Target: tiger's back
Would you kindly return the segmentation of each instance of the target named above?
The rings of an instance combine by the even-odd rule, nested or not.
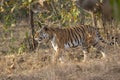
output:
[[[58,27],[58,30],[54,32],[53,30],[53,34],[55,34],[58,41],[57,45],[58,43],[59,45],[58,44],[59,48],[70,48],[78,46],[88,46],[86,45],[92,46],[92,43],[90,43],[96,40],[98,42],[100,42],[101,40],[101,42],[109,44],[109,42],[107,42],[103,39],[102,38],[100,35],[99,30],[98,29],[88,25],[80,25],[82,26],[78,26],[69,28],[65,28],[59,29]]]

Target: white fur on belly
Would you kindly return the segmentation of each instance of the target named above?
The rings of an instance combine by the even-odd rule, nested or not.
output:
[[[64,45],[65,48],[69,48],[70,46],[67,44],[69,43],[65,44]]]
[[[66,44],[64,44],[64,47],[67,48],[73,47],[79,45],[78,42],[77,40],[77,42],[73,41],[73,43],[69,42]]]
[[[78,41],[73,41],[74,46],[77,46],[78,45]]]

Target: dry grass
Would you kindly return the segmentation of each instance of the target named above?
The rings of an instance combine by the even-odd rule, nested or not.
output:
[[[70,62],[72,61],[62,64],[52,65],[51,62],[51,55],[50,50],[47,50],[39,51],[39,53],[30,53],[32,54],[25,53],[21,55],[13,55],[1,56],[0,59],[0,79],[3,80],[120,80],[120,55],[120,51],[116,49],[116,51],[114,51],[108,54],[109,55],[107,59],[102,59],[96,58],[88,60],[90,61],[82,62]]]
[[[25,27],[17,28],[12,29],[15,31],[13,35],[17,40],[13,43],[10,42],[7,36],[9,36],[8,33],[5,35],[6,39],[4,39],[4,42],[1,38],[0,41],[0,54],[1,52],[0,59],[0,80],[120,80],[120,49],[117,47],[106,48],[107,54],[108,55],[106,59],[102,59],[98,57],[91,57],[88,61],[84,62],[81,61],[82,58],[78,57],[79,60],[74,59],[78,54],[76,53],[81,53],[80,50],[75,50],[72,52],[72,55],[76,55],[75,57],[71,57],[70,53],[68,52],[64,53],[67,54],[68,54],[70,58],[69,59],[66,63],[62,64],[58,63],[57,65],[52,65],[51,62],[51,58],[54,52],[53,49],[49,48],[44,48],[46,49],[41,48],[35,52],[30,52],[19,54],[12,54],[2,55],[4,54],[9,51],[9,47],[10,45],[14,46],[15,45],[19,45],[21,41],[24,37],[25,31],[23,30],[29,30],[29,28]],[[0,35],[1,37],[3,33],[3,32],[1,29]],[[5,53],[2,53],[3,50]],[[92,56],[93,54],[89,55]],[[79,55],[82,57],[84,56]],[[19,38],[18,36],[19,34]]]

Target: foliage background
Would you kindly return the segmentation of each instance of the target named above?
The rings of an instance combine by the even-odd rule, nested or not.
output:
[[[38,8],[41,8],[37,10],[39,10],[39,14],[35,15],[39,19],[44,23],[46,20],[56,23],[54,22],[59,22],[61,26],[70,26],[72,22],[73,23],[78,22],[80,17],[78,17],[80,13],[80,11],[76,6],[76,4],[74,0],[73,1],[71,0],[44,0],[46,1],[42,0],[2,0],[0,3],[0,20],[6,27],[12,25],[10,24],[15,23],[19,21],[24,19],[25,18],[29,18],[29,9],[30,5],[33,11],[34,10]],[[112,8],[113,8],[113,14],[115,18],[119,19],[120,17],[120,0],[110,0]]]

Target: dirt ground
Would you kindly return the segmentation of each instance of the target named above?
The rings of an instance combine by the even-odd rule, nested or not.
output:
[[[0,49],[0,80],[120,80],[120,48],[116,46],[112,47],[107,47],[106,49],[107,53],[107,57],[106,59],[102,59],[102,58],[93,54],[89,55],[91,56],[89,60],[85,62],[82,62],[83,56],[81,50],[78,50],[76,49],[70,52],[71,51],[67,52],[64,53],[69,55],[69,58],[67,62],[62,64],[58,63],[57,65],[52,65],[51,63],[51,59],[54,52],[54,50],[53,49],[48,47],[42,48],[40,48],[32,52],[27,52],[19,53],[18,55],[17,49],[22,41],[25,37],[26,32],[30,33],[30,28],[26,26],[18,27],[12,27],[9,32],[3,30],[2,26],[0,26]],[[80,54],[80,55],[78,54],[79,52]]]

